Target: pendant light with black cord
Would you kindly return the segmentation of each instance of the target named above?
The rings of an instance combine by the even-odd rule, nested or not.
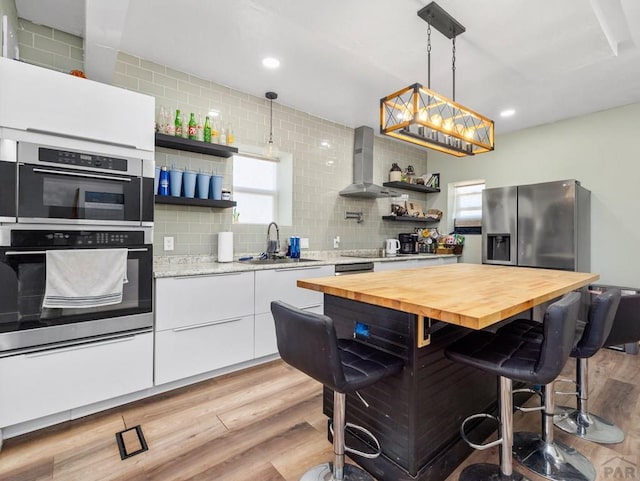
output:
[[[265,97],[269,100],[270,104],[270,122],[269,139],[265,147],[265,153],[266,157],[271,158],[276,158],[278,155],[278,148],[274,142],[273,137],[273,100],[278,99],[278,94],[270,91],[265,93]]]

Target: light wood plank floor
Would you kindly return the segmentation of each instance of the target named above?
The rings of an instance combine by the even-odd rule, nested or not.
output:
[[[326,438],[326,419],[322,413],[321,385],[280,361],[229,375],[22,436],[6,440],[0,456],[0,481],[101,481],[106,480],[151,481],[197,480],[234,481],[297,481],[306,468],[332,459],[332,449]],[[598,471],[598,480],[614,479],[602,476],[602,464],[620,454],[640,464],[640,358],[604,349],[591,360],[589,376],[592,412],[603,414],[623,428],[628,436],[623,444],[603,446],[576,439],[556,430],[557,438],[576,448],[591,459]],[[149,451],[121,461],[114,433],[138,424],[142,426],[149,447]],[[456,481],[461,469],[469,462],[497,462],[498,456],[497,448],[475,452],[446,481]],[[538,413],[515,413],[515,430],[537,430],[540,424]],[[558,404],[576,404],[569,396],[558,396]],[[572,375],[575,363],[570,359],[564,374]],[[530,474],[532,481],[544,480]]]

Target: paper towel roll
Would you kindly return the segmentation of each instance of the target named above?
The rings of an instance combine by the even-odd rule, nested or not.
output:
[[[233,262],[233,232],[218,232],[218,262]]]

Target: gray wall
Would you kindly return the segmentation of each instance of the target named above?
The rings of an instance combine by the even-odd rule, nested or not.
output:
[[[602,283],[640,287],[640,257],[637,253],[640,242],[640,162],[636,144],[640,114],[640,103],[622,107],[503,135],[496,137],[496,151],[474,157],[459,159],[437,153],[429,154],[430,169],[441,172],[443,187],[448,183],[471,179],[485,179],[487,187],[493,187],[569,179],[578,179],[591,193],[591,271],[600,274]],[[468,236],[463,258],[464,262],[480,262],[480,236]],[[435,200],[437,208],[447,211],[447,197],[441,193]]]

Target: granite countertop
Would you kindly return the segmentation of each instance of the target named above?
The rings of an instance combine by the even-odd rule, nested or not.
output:
[[[374,257],[380,254],[378,249],[373,250],[331,251],[311,251],[302,253],[302,258],[314,260],[298,263],[294,262],[279,264],[252,264],[248,262],[235,260],[227,263],[218,263],[213,256],[199,256],[195,255],[175,256],[159,256],[154,258],[154,278],[206,275],[211,274],[220,274],[234,272],[247,272],[259,270],[308,267],[353,263],[358,262],[391,262],[415,259],[428,259],[446,257],[459,257],[452,254],[445,255],[431,254],[418,254],[400,255],[393,257]],[[360,257],[364,255],[368,257]]]

